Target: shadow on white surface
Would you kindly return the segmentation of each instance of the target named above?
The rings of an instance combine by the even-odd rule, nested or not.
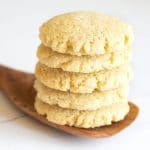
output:
[[[23,117],[23,114],[16,109],[12,107],[12,105],[6,97],[1,93],[0,94],[0,123],[7,123],[7,121],[12,121],[13,119],[15,120],[21,118],[19,117]]]

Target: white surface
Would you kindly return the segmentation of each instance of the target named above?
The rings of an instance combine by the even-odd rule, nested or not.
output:
[[[29,118],[20,112],[0,93],[0,150],[24,150],[37,149],[35,150],[50,149],[59,149],[64,150],[71,149],[101,149],[121,150],[134,149],[138,150],[142,149],[146,150],[150,149],[149,139],[150,139],[150,96],[150,90],[149,86],[150,82],[150,46],[149,48],[150,40],[150,0],[73,0],[25,0],[15,0],[11,1],[7,0],[0,0],[0,63],[28,71],[33,71],[36,60],[35,54],[37,46],[40,42],[38,38],[38,28],[42,22],[51,17],[60,13],[75,10],[95,10],[105,12],[120,17],[133,25],[135,33],[134,51],[133,62],[132,60],[135,77],[131,85],[131,100],[138,104],[141,110],[139,117],[133,125],[114,137],[102,139],[90,139],[75,137],[65,134],[54,129],[46,127]]]

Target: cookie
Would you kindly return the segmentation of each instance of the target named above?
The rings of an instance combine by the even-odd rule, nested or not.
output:
[[[122,51],[126,50],[128,46],[132,44],[133,39],[133,35],[132,28],[127,24],[117,18],[101,13],[95,12],[86,11],[83,11],[79,12],[73,12],[60,15],[53,18],[44,23],[40,28],[40,32],[39,36],[43,44],[51,49],[60,53],[64,53],[68,54],[81,56],[82,55],[96,55],[103,54],[111,52]]]
[[[35,73],[36,78],[40,81],[45,85],[50,88],[51,88],[63,91],[69,91],[75,93],[90,93],[94,91],[95,90],[103,91],[117,88],[121,86],[126,85],[128,84],[130,79],[131,79],[132,74],[131,71],[130,66],[127,65],[116,68],[112,70],[106,70],[95,73],[88,74],[78,73],[65,72],[59,69],[55,69],[49,68],[46,66],[40,63],[39,62],[36,66]]]
[[[99,91],[95,91],[92,93],[81,94],[66,92],[55,90],[47,87],[37,80],[34,86],[37,91],[37,97],[42,101],[51,105],[57,105],[63,108],[75,109],[82,110],[95,110],[101,107],[113,104],[120,102],[124,102],[128,100],[127,99],[129,92],[129,87],[127,86],[112,90],[100,92]]]
[[[41,44],[38,49],[37,55],[38,57],[40,62],[51,68],[59,68],[63,70],[64,71],[72,72],[89,73],[96,72],[107,69],[112,69],[119,66],[124,64],[129,63],[129,62],[131,58],[131,48],[128,49],[124,51],[118,52],[107,53],[107,54],[95,56],[79,56],[64,54],[59,53],[54,51],[47,47],[46,47],[42,44]]]
[[[35,102],[35,108],[38,113],[42,115],[46,115],[46,117],[48,120],[48,121],[61,125],[66,125],[73,126],[81,128],[91,128],[98,127],[106,125],[110,125],[112,122],[116,122],[121,120],[124,119],[124,118],[129,111],[129,106],[127,102],[123,103],[119,103],[108,106],[101,107],[100,109],[94,110],[83,110],[65,109],[55,105],[49,105],[41,101],[37,98]]]

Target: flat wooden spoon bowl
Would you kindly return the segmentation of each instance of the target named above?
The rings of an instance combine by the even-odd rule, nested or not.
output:
[[[133,122],[137,116],[139,111],[138,107],[134,104],[130,102],[129,103],[130,107],[130,111],[123,121],[121,121],[108,126],[100,127],[91,129],[87,129],[72,127],[61,125],[55,124],[51,122],[48,122],[46,118],[45,117],[38,114],[37,113],[34,108],[34,101],[36,93],[36,92],[33,87],[33,85],[35,78],[33,74],[23,72],[19,71],[0,65],[0,90],[23,112],[37,120],[47,125],[61,130],[74,135],[88,137],[96,137],[98,138],[111,136],[119,132],[125,128]]]

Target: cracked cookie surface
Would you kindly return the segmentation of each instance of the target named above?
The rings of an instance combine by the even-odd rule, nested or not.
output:
[[[81,128],[91,128],[98,127],[106,125],[110,125],[112,122],[116,122],[121,120],[124,119],[124,118],[129,111],[129,106],[127,102],[123,103],[119,103],[108,106],[101,107],[100,109],[94,110],[82,110],[66,109],[59,107],[55,105],[49,105],[41,101],[37,98],[36,99],[35,104],[35,108],[38,113],[42,115],[46,115],[46,118],[51,122],[62,125],[66,125],[73,126]]]
[[[53,69],[46,66],[40,63],[37,63],[35,71],[35,75],[37,79],[45,85],[50,88],[59,90],[63,91],[67,91],[75,93],[91,93],[95,90],[102,91],[114,89],[128,84],[132,76],[132,74],[130,66],[126,65],[116,68],[115,68],[112,70],[106,70],[94,73],[87,74],[81,73],[79,73],[65,72],[59,69]]]
[[[130,26],[119,19],[102,13],[86,11],[83,11],[79,12],[73,12],[64,14],[54,17],[43,24],[40,28],[40,32],[39,36],[41,40],[44,45],[51,48],[51,49],[60,53],[64,53],[68,54],[81,56],[82,55],[96,55],[103,54],[116,51],[121,51],[125,50],[128,46],[132,44],[133,38],[132,28]]]
[[[78,56],[66,54],[64,54],[56,52],[49,48],[44,46],[42,43],[38,48],[37,56],[38,56],[40,62],[51,68],[59,68],[63,70],[64,71],[72,72],[89,73],[96,72],[107,69],[112,69],[121,65],[129,63],[129,62],[131,58],[131,48],[129,48],[126,50],[120,52],[116,52],[108,53],[103,55],[93,56]]]
[[[101,92],[97,91],[95,91],[91,93],[81,94],[66,92],[51,89],[43,85],[40,81],[36,80],[35,84],[34,86],[37,92],[37,98],[46,103],[52,105],[58,105],[59,107],[72,109],[85,110],[95,110],[101,107],[106,106],[117,103],[127,101],[127,99],[129,92],[129,88],[128,86],[124,87],[121,87],[117,89],[106,91]]]

